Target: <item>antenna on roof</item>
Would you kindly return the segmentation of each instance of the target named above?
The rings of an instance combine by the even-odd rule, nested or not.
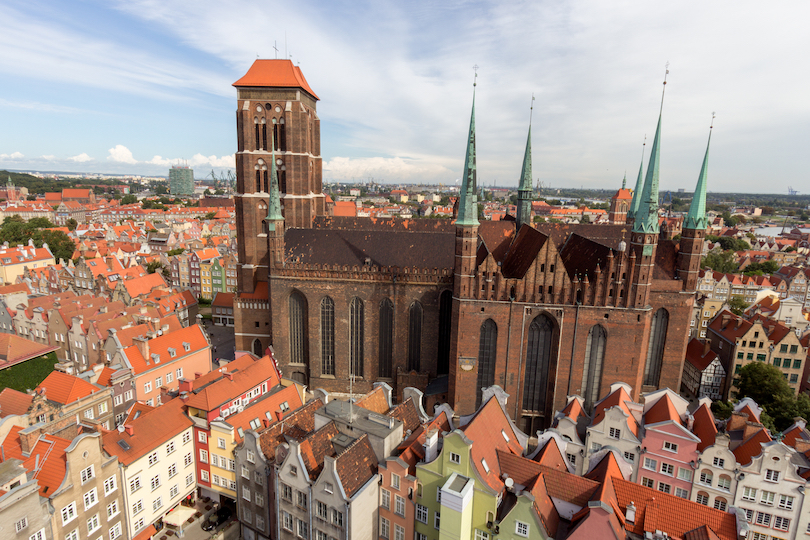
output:
[[[275,59],[279,58],[278,57],[278,55],[279,49],[278,49],[276,41],[274,39],[274,44],[273,48],[275,52]]]

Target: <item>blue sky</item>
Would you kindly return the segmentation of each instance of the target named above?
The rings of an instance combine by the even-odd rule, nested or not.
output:
[[[473,65],[479,65],[476,105],[480,183],[516,186],[520,172],[532,92],[535,96],[533,120],[533,177],[551,186],[618,187],[626,170],[631,184],[638,171],[643,137],[651,138],[657,119],[665,62],[670,62],[662,135],[661,187],[693,189],[700,169],[713,110],[717,112],[709,168],[710,191],[786,192],[788,186],[810,193],[806,170],[810,169],[810,102],[807,98],[810,5],[806,2],[694,1],[662,3],[628,1],[532,2],[253,1],[93,0],[0,0],[3,28],[0,37],[0,168],[166,175],[170,165],[187,159],[199,177],[232,166],[236,143],[234,83],[257,57],[292,56],[319,97],[325,179],[452,184],[460,176],[472,94]]]

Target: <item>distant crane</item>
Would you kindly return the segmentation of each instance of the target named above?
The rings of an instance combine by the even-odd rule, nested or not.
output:
[[[788,194],[791,195],[798,195],[799,193],[798,191],[789,186],[788,189]]]
[[[661,196],[659,204],[660,206],[664,206],[664,205],[668,206],[668,216],[671,216],[672,204],[672,196],[670,191],[665,192],[667,193]]]

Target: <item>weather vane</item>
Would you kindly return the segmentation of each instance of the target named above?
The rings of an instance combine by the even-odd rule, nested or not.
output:
[[[713,127],[713,123],[716,116],[716,114],[713,110],[712,115],[712,121],[710,127],[711,130]]]
[[[479,68],[479,67],[476,63],[473,67],[474,71],[474,88],[477,84],[477,71]]]

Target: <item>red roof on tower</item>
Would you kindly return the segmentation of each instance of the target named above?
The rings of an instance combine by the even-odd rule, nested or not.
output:
[[[317,100],[320,100],[308,84],[299,67],[295,66],[291,60],[281,59],[257,59],[245,75],[232,85],[236,87],[284,87],[301,88]]]

